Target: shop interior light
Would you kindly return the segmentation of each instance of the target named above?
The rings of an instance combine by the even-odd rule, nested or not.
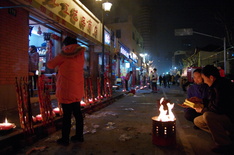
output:
[[[149,54],[145,53],[140,53],[140,56],[143,57],[147,56]]]
[[[37,32],[38,31],[32,30],[31,33],[35,35],[40,36]]]
[[[108,2],[104,2],[102,5],[103,10],[106,11],[110,11],[112,6],[112,3]]]
[[[130,63],[125,63],[125,68],[130,68]]]

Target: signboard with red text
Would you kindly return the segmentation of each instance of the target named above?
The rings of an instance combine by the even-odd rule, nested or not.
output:
[[[94,16],[92,12],[91,12],[78,0],[17,0],[27,5],[30,5],[35,8],[39,10],[39,11],[55,21],[71,30],[76,33],[81,35],[94,42],[99,42],[99,44],[102,40],[102,24],[99,19]]]

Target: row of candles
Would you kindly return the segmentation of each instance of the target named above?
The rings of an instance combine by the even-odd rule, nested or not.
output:
[[[16,127],[17,126],[13,123],[8,122],[7,118],[5,118],[5,122],[1,123],[0,124],[0,131],[3,131],[12,129]],[[42,115],[40,114],[37,115],[32,117],[33,121],[33,122],[37,122],[38,120],[38,122],[42,121]],[[52,115],[54,115],[52,116],[60,115],[60,110],[57,106],[57,108],[54,108],[53,111]],[[104,97],[102,96],[99,97],[94,99],[96,101],[94,101],[91,99],[89,99],[89,103],[93,103],[97,101],[99,100],[97,99],[101,99]],[[83,101],[81,101],[81,106],[85,106],[88,104]]]
[[[1,123],[0,124],[0,131],[5,131],[10,130],[16,127],[17,126],[13,123],[8,122],[8,120],[9,119],[5,118],[5,122]],[[35,122],[40,121],[38,122],[42,121],[42,116],[43,115],[39,114],[38,115],[37,114],[35,118],[33,115],[32,120],[33,118],[33,122]],[[55,116],[57,113],[59,116],[60,112],[60,110],[57,106],[57,108],[54,108],[53,111],[52,115]]]

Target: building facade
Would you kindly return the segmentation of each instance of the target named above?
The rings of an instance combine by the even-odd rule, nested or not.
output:
[[[29,73],[29,58],[28,53],[29,45],[36,45],[40,58],[40,63],[38,70],[47,75],[50,75],[57,71],[47,69],[46,62],[57,55],[61,50],[63,39],[67,36],[71,36],[77,38],[79,44],[86,47],[87,51],[85,53],[85,64],[84,69],[86,78],[91,78],[92,86],[97,94],[97,78],[100,77],[100,67],[102,63],[100,59],[102,52],[102,22],[94,16],[83,4],[78,1],[55,0],[57,1],[50,0],[48,1],[34,0],[13,0],[9,1],[1,1],[1,7],[3,7],[0,11],[0,25],[1,27],[0,32],[1,36],[0,40],[2,45],[0,49],[0,94],[1,100],[0,107],[0,111],[17,108],[16,90],[15,85],[15,78],[28,77]],[[110,63],[109,59],[111,48],[106,48],[105,49],[104,63],[106,66]],[[110,45],[105,46],[109,47]]]

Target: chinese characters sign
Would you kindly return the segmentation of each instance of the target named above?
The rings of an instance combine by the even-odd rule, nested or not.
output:
[[[20,0],[25,2],[23,3],[28,3],[34,7],[38,9],[43,13],[47,15],[55,21],[69,28],[72,27],[72,30],[76,31],[76,30],[80,32],[81,31],[83,35],[92,37],[92,38],[101,42],[101,33],[102,23],[78,0],[22,0]]]

